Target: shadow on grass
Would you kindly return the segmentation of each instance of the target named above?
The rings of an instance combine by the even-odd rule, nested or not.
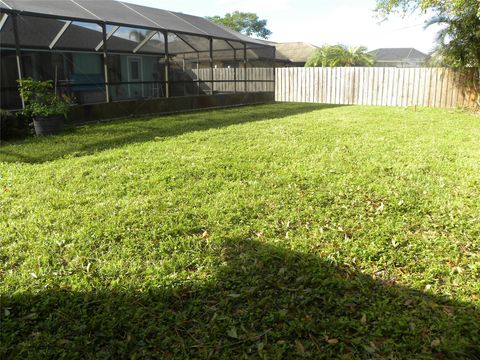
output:
[[[119,287],[112,291],[96,290],[81,292],[57,289],[43,289],[35,294],[2,295],[3,308],[9,311],[8,317],[2,309],[1,355],[5,357],[72,358],[226,358],[296,358],[302,356],[312,358],[364,358],[414,359],[425,358],[452,359],[480,359],[480,318],[478,309],[472,306],[377,280],[363,274],[330,263],[318,257],[270,245],[254,240],[228,240],[211,251],[225,260],[210,281],[166,289],[155,285],[147,289]],[[96,274],[100,282],[102,274]]]
[[[164,138],[177,136],[189,132],[220,128],[243,123],[277,119],[318,110],[341,106],[335,105],[301,104],[278,104],[254,106],[198,112],[144,119],[136,119],[120,120],[107,123],[89,125],[72,129],[63,135],[41,138],[32,138],[22,142],[13,143],[0,148],[0,161],[26,163],[40,163],[70,156],[82,156],[105,150],[117,148],[130,144],[145,142],[159,137]]]

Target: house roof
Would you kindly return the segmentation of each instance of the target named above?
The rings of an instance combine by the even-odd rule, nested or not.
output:
[[[298,62],[306,62],[310,56],[318,47],[314,45],[308,43],[302,42],[290,42],[288,43],[275,43],[276,51],[277,55],[277,59],[283,59],[288,60],[295,63]]]
[[[17,13],[21,15],[44,16],[68,20],[87,21],[122,26],[128,26],[154,30],[161,30],[228,40],[233,42],[233,46],[241,48],[245,42],[249,44],[266,46],[263,42],[225,28],[211,22],[204,18],[150,7],[142,6],[114,0],[103,0],[99,1],[81,0],[0,0],[0,11],[6,13]]]
[[[377,62],[388,61],[402,62],[403,61],[423,61],[429,56],[413,48],[380,48],[370,52],[370,54],[374,55]]]

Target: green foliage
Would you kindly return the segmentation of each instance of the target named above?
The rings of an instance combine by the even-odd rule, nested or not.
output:
[[[342,58],[345,54],[345,50],[342,46],[338,45],[333,46],[325,45],[315,50],[314,52],[307,60],[305,67],[329,67],[342,66],[337,64],[341,63]]]
[[[477,117],[457,111],[301,104],[276,104],[261,106],[119,121],[81,127],[54,138],[34,138],[0,147],[0,358],[79,359],[257,359],[327,358],[332,359],[478,359],[480,332],[480,243],[480,123]]]
[[[368,53],[366,47],[348,47],[344,45],[326,45],[317,49],[306,62],[305,67],[340,67],[363,66],[371,66],[374,62],[374,57]]]
[[[267,24],[267,20],[259,19],[258,15],[254,13],[250,13],[235,11],[236,12],[226,14],[223,17],[219,16],[207,17],[207,19],[215,23],[220,24],[229,28],[233,30],[244,34],[249,36],[253,35],[263,39],[267,39],[272,33],[271,31],[266,28]]]
[[[377,11],[383,15],[387,15],[393,12],[397,12],[405,14],[419,9],[424,12],[431,10],[441,13],[448,13],[459,16],[464,12],[465,8],[476,5],[477,9],[477,16],[480,16],[480,8],[477,0],[377,0]]]
[[[471,67],[480,67],[480,19],[476,14],[476,9],[471,9],[472,11],[466,13],[461,17],[434,16],[428,23],[427,26],[435,24],[443,25],[443,29],[438,33],[438,46],[433,55],[438,61],[438,65],[458,68]],[[473,32],[472,29],[478,29]]]
[[[70,109],[70,101],[66,96],[60,97],[53,92],[53,83],[51,80],[47,81],[37,81],[27,77],[26,79],[18,80],[20,94],[25,102],[25,107],[21,113],[26,116],[33,117],[46,117],[58,115],[68,116],[67,115]]]

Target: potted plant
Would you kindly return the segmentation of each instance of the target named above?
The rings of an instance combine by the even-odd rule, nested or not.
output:
[[[63,129],[65,119],[70,109],[70,100],[65,96],[58,96],[53,90],[53,83],[51,80],[47,81],[38,81],[29,78],[18,80],[20,93],[25,103],[25,107],[20,113],[32,118],[36,135],[48,135],[60,133]]]

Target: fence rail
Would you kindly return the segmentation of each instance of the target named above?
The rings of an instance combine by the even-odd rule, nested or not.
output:
[[[303,102],[337,104],[348,104],[394,106],[420,106],[444,108],[465,107],[476,107],[477,95],[472,82],[476,81],[474,70],[459,71],[443,68],[362,68],[276,68],[276,74],[275,95],[276,101],[287,102]]]

